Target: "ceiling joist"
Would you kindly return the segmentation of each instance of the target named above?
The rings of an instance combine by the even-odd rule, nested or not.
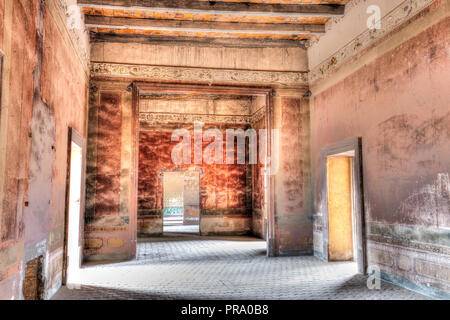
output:
[[[223,38],[219,37],[213,38],[180,36],[160,36],[138,35],[129,35],[105,33],[91,32],[91,42],[98,42],[135,43],[158,45],[170,45],[175,43],[180,45],[189,46],[214,47],[252,48],[265,48],[269,47],[274,48],[305,48],[307,44],[306,40],[281,40],[245,38]]]
[[[200,1],[198,0],[77,0],[82,7],[91,8],[109,9],[132,8],[140,10],[151,10],[157,12],[179,12],[191,14],[206,14],[241,15],[264,16],[305,17],[325,17],[330,18],[343,16],[345,9],[345,5],[329,4],[278,4],[256,3],[230,2]]]
[[[278,47],[307,46],[309,42],[317,40],[326,30],[325,24],[333,17],[343,17],[347,0],[276,0],[249,0],[245,2],[238,0],[219,0],[215,1],[197,0],[77,0],[83,11],[87,28],[91,32],[91,41],[138,41],[147,43],[164,42],[174,42],[178,44],[189,45],[192,41],[192,45]]]
[[[86,16],[85,22],[88,28],[106,28],[108,25],[110,28],[125,29],[158,30],[165,31],[209,32],[228,33],[247,33],[294,34],[305,34],[318,35],[325,33],[325,25],[321,24],[284,24],[266,23],[262,24],[248,23],[224,22],[185,21],[181,20],[136,19],[134,18],[121,18],[98,16]]]

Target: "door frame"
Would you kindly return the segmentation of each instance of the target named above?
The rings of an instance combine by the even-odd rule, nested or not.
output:
[[[72,127],[68,127],[68,132],[67,161],[66,185],[65,208],[64,236],[63,257],[62,285],[67,285],[68,251],[68,244],[70,200],[70,183],[71,161],[72,142],[82,148],[82,169],[81,180],[80,203],[80,213],[79,234],[80,258],[80,263],[79,267],[81,267],[83,255],[82,252],[84,236],[84,225],[85,197],[85,183],[86,161],[86,139]]]
[[[141,94],[160,93],[203,94],[249,96],[261,96],[266,98],[266,106],[265,110],[267,135],[266,151],[266,160],[272,158],[272,135],[270,134],[274,125],[274,100],[273,102],[274,90],[272,87],[251,86],[234,86],[220,85],[198,84],[174,83],[165,83],[150,81],[133,81],[128,88],[132,92],[133,128],[134,132],[133,151],[133,159],[132,180],[133,190],[132,209],[130,212],[130,229],[135,241],[137,237],[137,210],[138,188],[139,146],[139,134],[140,130],[139,117],[139,105]],[[267,189],[268,199],[266,199],[267,223],[266,241],[267,247],[267,257],[273,257],[277,255],[277,251],[275,223],[275,180],[273,175],[266,176],[267,182]]]
[[[182,168],[178,168],[170,170],[163,169],[158,172],[158,178],[161,184],[161,188],[163,191],[163,203],[164,201],[164,192],[165,194],[164,185],[164,174],[167,173],[182,173],[189,172],[189,171],[198,173],[199,177],[199,198],[201,194],[201,181],[204,175],[204,169],[200,167],[195,166],[190,169],[192,170]],[[201,212],[202,208],[201,206],[201,202],[200,200],[199,207],[200,212],[199,215],[199,231],[198,235],[201,235]],[[162,234],[164,234],[164,212],[163,215],[163,229]]]
[[[364,207],[362,155],[362,138],[353,138],[322,148],[320,154],[320,172],[323,172],[321,183],[321,189],[323,208],[323,254],[324,260],[329,261],[329,239],[328,184],[327,160],[329,156],[334,156],[348,152],[354,152],[352,164],[352,192],[354,196],[354,204],[353,213],[356,219],[355,229],[356,238],[354,242],[357,244],[357,261],[359,274],[367,274],[367,265],[365,221]]]

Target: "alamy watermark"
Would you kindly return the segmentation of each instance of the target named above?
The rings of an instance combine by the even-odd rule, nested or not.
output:
[[[377,266],[370,266],[368,269],[368,276],[369,274],[367,281],[367,288],[370,290],[380,290],[381,288],[381,271],[379,267]]]
[[[378,30],[382,29],[381,16],[381,10],[380,6],[376,5],[369,5],[367,9],[366,13],[370,15],[368,19],[367,20],[367,27],[371,30]]]

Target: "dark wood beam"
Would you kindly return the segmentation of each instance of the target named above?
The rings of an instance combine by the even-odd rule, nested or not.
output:
[[[315,16],[326,17],[339,17],[343,16],[345,9],[345,5],[315,4],[267,4],[253,3],[231,2],[220,2],[192,0],[77,0],[80,5],[88,7],[107,8],[113,6],[117,7],[150,9],[154,11],[161,10],[177,11],[189,13],[235,14],[252,15],[304,17],[311,17]]]
[[[162,36],[132,35],[121,35],[90,32],[91,42],[111,42],[126,43],[130,42],[135,43],[145,43],[157,45],[177,45],[192,46],[215,47],[255,48],[278,47],[297,47],[306,48],[307,44],[307,40],[269,40],[257,39],[213,38]]]
[[[257,32],[277,34],[279,33],[298,34],[321,34],[325,33],[325,25],[321,24],[265,24],[245,23],[223,22],[184,21],[176,20],[141,19],[97,16],[88,16],[85,17],[85,22],[88,27],[111,26],[126,26],[131,28],[136,28],[152,30],[154,28],[167,31],[183,29],[192,29],[201,32],[227,32],[246,33]]]

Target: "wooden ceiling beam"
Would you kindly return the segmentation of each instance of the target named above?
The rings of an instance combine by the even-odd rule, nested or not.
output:
[[[277,40],[263,39],[241,38],[211,38],[191,37],[169,36],[128,35],[110,34],[91,32],[90,37],[91,42],[103,42],[132,43],[144,43],[156,45],[178,45],[191,46],[214,47],[250,48],[256,48],[279,47],[283,48],[294,47],[306,48],[307,44],[307,40]]]
[[[321,24],[264,24],[246,23],[224,22],[213,22],[193,21],[171,20],[146,19],[124,18],[97,16],[88,16],[85,17],[85,22],[87,27],[108,27],[124,29],[156,30],[165,31],[179,31],[202,32],[240,33],[259,33],[282,34],[308,34],[319,35],[325,33],[325,25]]]
[[[331,18],[344,16],[345,5],[323,4],[269,4],[253,3],[231,2],[220,2],[192,0],[78,0],[79,5],[83,7],[106,9],[129,9],[150,10],[156,12],[177,12],[197,14],[236,15],[271,16],[296,17],[324,17]]]

